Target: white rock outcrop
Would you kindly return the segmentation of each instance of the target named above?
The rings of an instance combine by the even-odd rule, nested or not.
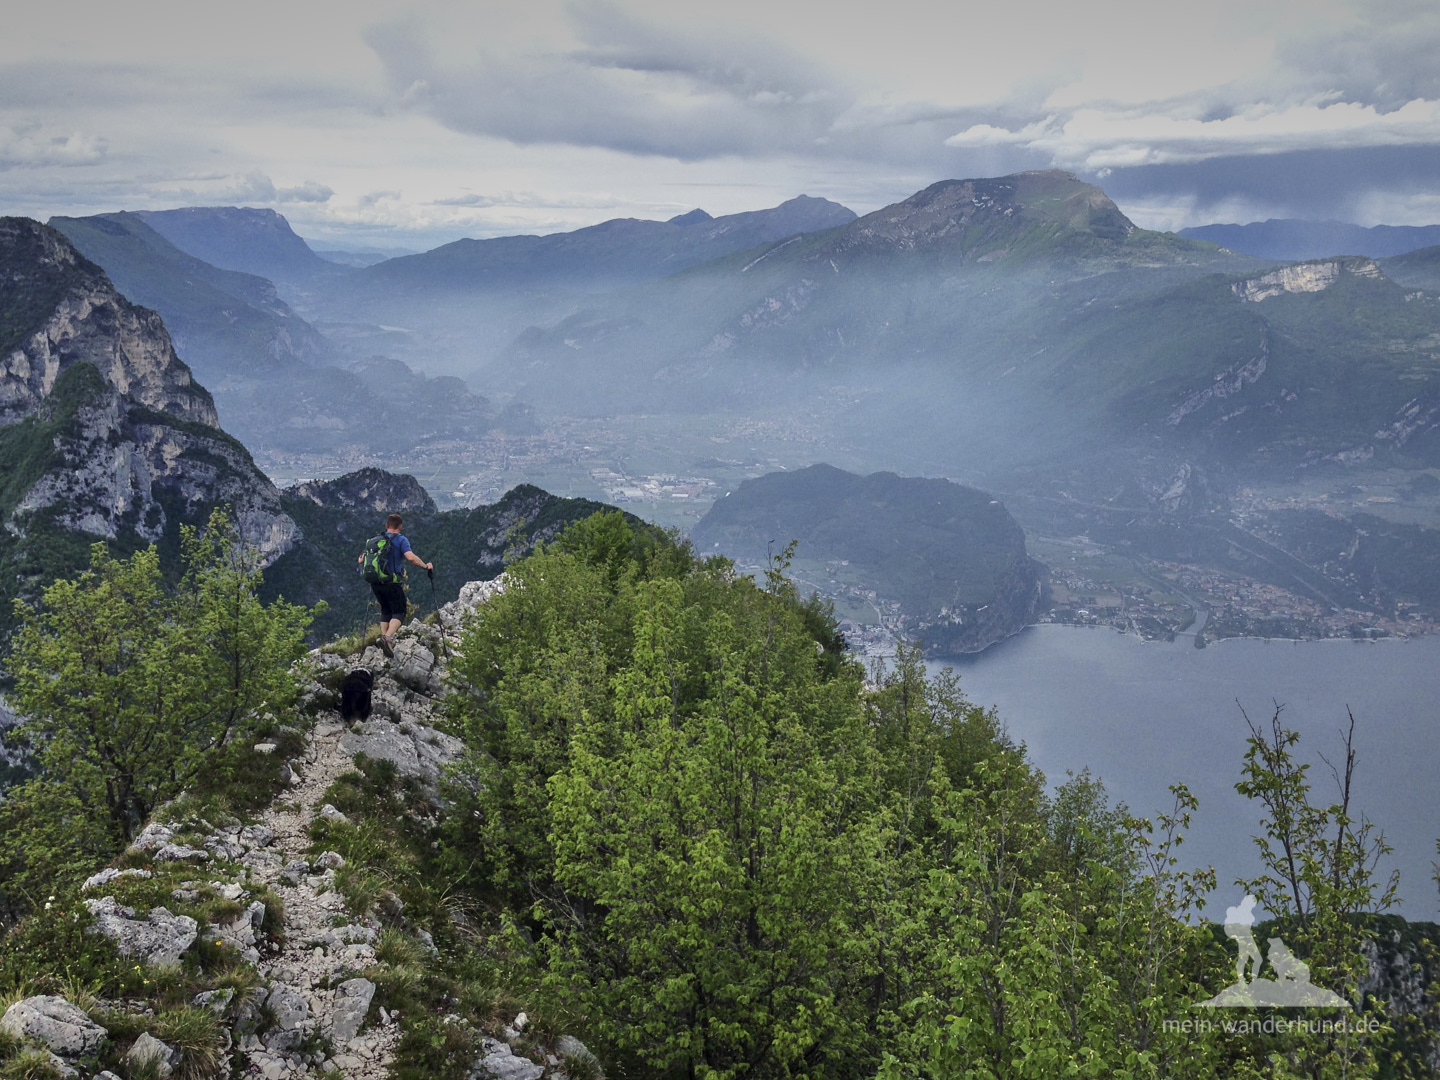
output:
[[[40,995],[23,999],[11,1005],[0,1019],[0,1030],[19,1040],[42,1046],[60,1057],[73,1059],[96,1053],[109,1034],[105,1028],[91,1020],[84,1011],[64,998],[50,995]]]

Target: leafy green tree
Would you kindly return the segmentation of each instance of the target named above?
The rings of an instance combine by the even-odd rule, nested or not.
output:
[[[930,870],[915,892],[922,947],[913,966],[916,997],[905,1005],[881,1076],[894,1080],[904,1077],[1213,1076],[1210,1048],[1196,1050],[1165,1031],[1163,1023],[1203,996],[1219,965],[1207,931],[1185,923],[1214,877],[1180,872],[1176,853],[1195,801],[1178,787],[1175,808],[1155,825],[1110,806],[1098,781],[1081,774],[1046,800],[1041,777],[1012,748],[977,763],[965,784],[937,800]]]
[[[32,748],[42,777],[11,793],[3,807],[8,856],[36,871],[48,856],[35,828],[21,828],[21,819],[47,805],[53,808],[49,827],[71,828],[87,839],[99,828],[113,846],[126,843],[158,804],[176,795],[199,775],[215,749],[241,734],[263,708],[280,711],[293,703],[297,685],[290,666],[305,653],[304,635],[312,613],[281,601],[265,606],[255,596],[261,577],[256,554],[244,546],[227,514],[217,509],[202,532],[182,527],[182,578],[173,592],[165,588],[158,553],[153,547],[120,560],[109,556],[103,544],[93,546],[90,569],[72,580],[58,580],[45,589],[39,609],[16,602],[17,633],[7,669],[15,684],[10,702],[26,720],[12,733]]]
[[[657,555],[654,535],[632,528],[619,512],[596,515],[569,528],[559,541],[508,567],[509,588],[485,606],[468,627],[450,671],[459,692],[450,697],[450,715],[471,750],[450,787],[454,813],[446,840],[455,876],[481,891],[497,891],[522,907],[547,886],[553,873],[547,781],[568,762],[571,735],[585,716],[607,715],[611,707],[610,683],[630,651],[635,585],[653,573],[674,573],[671,556]]]
[[[563,893],[545,908],[553,933],[552,978],[583,996],[602,1032],[660,1072],[701,1077],[827,1075],[837,1060],[852,1060],[864,1041],[864,1014],[855,986],[851,915],[856,876],[869,873],[868,817],[852,800],[851,778],[870,773],[855,668],[826,680],[794,596],[737,585],[743,604],[709,616],[690,634],[681,584],[661,579],[639,588],[632,662],[613,679],[614,707],[606,719],[583,722],[574,735],[570,764],[550,780],[557,884]]]
[[[1369,972],[1363,946],[1374,937],[1370,916],[1393,907],[1398,888],[1398,871],[1382,881],[1376,873],[1379,860],[1392,850],[1370,822],[1356,818],[1352,806],[1355,759],[1353,713],[1344,736],[1342,764],[1329,764],[1336,784],[1335,802],[1315,801],[1307,763],[1295,758],[1300,735],[1282,722],[1283,707],[1277,705],[1267,727],[1246,720],[1250,729],[1242,778],[1235,789],[1263,807],[1262,834],[1254,838],[1267,872],[1252,882],[1242,882],[1274,916],[1287,946],[1307,963],[1314,984],[1340,992],[1358,1008],[1364,1004],[1360,987]],[[1392,1033],[1387,1021],[1380,1032],[1360,1036],[1350,1026],[1300,1042],[1273,1057],[1276,1075],[1318,1078],[1379,1076],[1382,1045]],[[1384,1012],[1372,1001],[1371,1012],[1382,1018]]]

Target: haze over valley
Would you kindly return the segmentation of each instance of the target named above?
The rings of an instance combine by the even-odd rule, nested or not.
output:
[[[942,182],[862,218],[827,200],[797,197],[771,209],[713,218],[700,209],[663,221],[617,220],[570,233],[462,242],[357,268],[322,260],[272,211],[211,208],[52,221],[129,292],[159,310],[232,429],[280,485],[376,466],[417,476],[441,507],[492,503],[516,483],[611,502],[688,533],[714,502],[748,478],[821,462],[854,471],[944,477],[994,493],[1025,527],[1032,551],[1050,570],[1041,619],[1110,624],[1150,637],[1203,628],[1202,641],[1225,636],[1379,636],[1424,632],[1435,627],[1440,401],[1436,367],[1440,309],[1422,274],[1429,248],[1376,259],[1340,254],[1289,264],[1135,226],[1101,189],[1058,170]]]

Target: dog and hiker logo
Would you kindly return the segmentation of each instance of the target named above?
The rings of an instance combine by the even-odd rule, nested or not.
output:
[[[1223,933],[1237,942],[1236,981],[1211,999],[1197,1003],[1194,1007],[1229,1008],[1265,1007],[1351,1008],[1350,1003],[1337,994],[1311,983],[1308,965],[1295,956],[1278,936],[1267,938],[1268,950],[1263,958],[1253,935],[1255,897],[1247,894],[1239,906],[1227,908]],[[1267,960],[1276,977],[1272,979],[1259,978],[1260,970]]]

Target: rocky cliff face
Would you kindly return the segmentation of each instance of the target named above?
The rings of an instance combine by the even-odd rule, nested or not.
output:
[[[390,513],[411,514],[432,514],[437,512],[437,505],[416,479],[408,474],[395,474],[371,466],[330,481],[306,481],[284,490],[286,496],[307,499],[322,508],[371,511],[383,516]]]
[[[294,545],[299,530],[281,509],[278,493],[241,445],[219,428],[213,400],[177,355],[158,314],[129,304],[95,265],[85,260],[59,232],[28,219],[0,218],[0,282],[5,290],[0,315],[0,461],[7,473],[0,496],[0,521],[12,536],[41,546],[55,529],[96,538],[157,542],[182,521],[202,521],[212,506],[230,505],[245,538],[271,561]]]
[[[159,316],[125,301],[94,264],[87,262],[60,233],[27,219],[0,219],[0,279],[7,293],[0,330],[0,423],[11,423],[36,411],[65,367],[77,362],[91,362],[117,393],[138,404],[202,425],[217,427],[215,407],[209,393],[193,383],[189,369],[178,359]]]
[[[1018,632],[1035,621],[1045,592],[1042,566],[1028,555],[1015,559],[999,579],[994,596],[983,604],[957,605],[946,618],[912,620],[905,628],[907,633],[920,642],[927,656],[942,657],[976,653]]]
[[[1383,277],[1378,264],[1371,259],[1356,257],[1344,257],[1285,266],[1262,276],[1233,284],[1232,293],[1249,302],[1259,302],[1284,293],[1311,293],[1323,291],[1335,285],[1345,273],[1370,280]]]

